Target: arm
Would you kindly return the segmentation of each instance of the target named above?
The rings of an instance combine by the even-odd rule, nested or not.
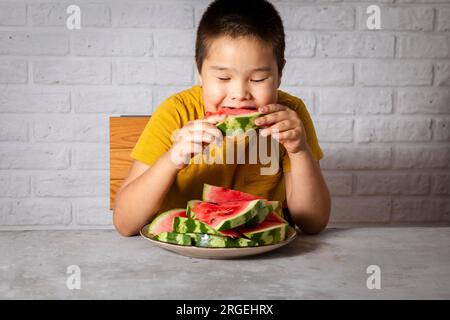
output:
[[[124,236],[130,236],[138,234],[141,227],[147,222],[151,220],[160,207],[165,196],[172,184],[178,171],[169,158],[169,154],[167,152],[151,167],[140,162],[135,161],[127,178],[118,192],[116,197],[113,214],[114,225],[119,233]]]
[[[221,133],[214,124],[222,120],[223,116],[219,115],[203,119],[190,122],[179,131],[174,140],[172,147],[157,160],[151,167],[142,163],[136,161],[133,165],[127,178],[117,194],[114,207],[113,218],[114,224],[119,233],[125,236],[130,236],[138,234],[141,227],[151,220],[160,208],[168,191],[176,178],[178,171],[187,166],[192,156],[202,152],[204,147],[215,139],[222,139]]]
[[[291,165],[291,171],[285,174],[287,204],[292,217],[295,223],[303,232],[311,234],[317,234],[325,228],[329,220],[331,203],[329,191],[322,175],[319,163],[314,158],[308,146],[305,151],[289,154]]]

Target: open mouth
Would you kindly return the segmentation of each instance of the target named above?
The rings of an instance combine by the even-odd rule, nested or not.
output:
[[[238,107],[222,106],[221,108],[237,109],[241,109],[254,111],[258,109],[257,108],[256,106],[252,106]]]

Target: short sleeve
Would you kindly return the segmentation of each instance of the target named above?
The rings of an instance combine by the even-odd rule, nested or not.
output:
[[[294,104],[293,108],[297,113],[303,124],[306,132],[307,140],[308,145],[314,157],[317,161],[321,160],[325,156],[319,144],[313,122],[310,115],[303,102],[299,98],[298,100],[299,102]],[[283,147],[282,160],[283,172],[289,172],[291,168],[290,165],[290,159],[285,149]]]
[[[172,97],[165,100],[157,109],[153,114],[145,127],[132,151],[130,155],[133,159],[137,160],[149,165],[153,165],[161,156],[169,150],[172,145],[172,134],[181,127],[181,119],[177,111],[177,107],[180,102]]]

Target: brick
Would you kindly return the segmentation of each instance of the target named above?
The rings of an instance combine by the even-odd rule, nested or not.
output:
[[[353,64],[348,62],[330,62],[305,60],[289,59],[287,62],[284,72],[283,79],[283,84],[290,86],[296,85],[327,86],[353,85]]]
[[[450,58],[450,36],[436,35],[403,35],[398,38],[399,48],[399,52],[398,54],[400,58]]]
[[[73,208],[73,214],[75,218],[78,225],[89,226],[113,226],[112,216],[113,217],[112,213],[109,209],[109,198],[101,198],[99,199],[77,199],[73,200],[72,204]]]
[[[442,195],[450,195],[450,174],[446,173],[436,173],[434,177],[434,181],[433,194]]]
[[[155,50],[158,56],[163,57],[194,57],[195,53],[195,43],[196,37],[195,33],[191,30],[187,30],[167,31],[158,30],[155,36]]]
[[[374,174],[370,173],[358,173],[356,179],[356,193],[359,195],[425,195],[429,193],[431,188],[430,177],[428,174],[414,174],[410,173],[406,174],[389,173],[385,174],[379,173]]]
[[[14,59],[0,59],[0,84],[27,83],[28,79],[28,68],[26,60]]]
[[[404,169],[419,168],[428,168],[437,169],[450,168],[450,148],[448,147],[433,146],[429,147],[415,146],[401,146],[395,148],[394,155],[394,168]]]
[[[55,92],[51,90],[43,89],[32,89],[28,88],[14,89],[4,88],[6,89],[0,89],[0,113],[65,113],[70,111],[70,96],[69,92]]]
[[[403,199],[399,198],[393,200],[393,218],[392,216],[394,222],[430,222],[437,221],[441,220],[443,213],[443,207],[445,204],[442,200],[426,199],[411,199],[413,198]]]
[[[29,5],[32,26],[62,26],[66,27],[66,22],[70,14],[66,13],[67,8],[71,3],[62,4],[58,3],[38,3]],[[81,19],[81,29],[84,27],[111,27],[111,17],[109,7],[103,4],[76,4],[80,7]]]
[[[72,167],[79,169],[84,169],[88,170],[97,169],[109,169],[109,145],[106,143],[102,144],[89,144],[77,145],[72,147]]]
[[[399,90],[398,95],[398,109],[401,114],[446,114],[450,113],[450,91],[438,88],[425,88],[420,90]]]
[[[372,198],[356,198],[340,197],[338,198],[334,198],[332,202],[332,207],[330,219],[330,222],[334,223],[339,222],[361,222],[382,223],[389,222],[392,205],[390,199],[382,197]]]
[[[340,174],[325,172],[324,174],[324,178],[326,182],[332,196],[343,196],[352,194],[352,174]]]
[[[152,28],[167,28],[188,29],[193,27],[194,12],[193,7],[187,4],[163,3],[135,3],[131,6],[128,4],[116,4],[112,6],[113,26],[118,27]]]
[[[116,82],[120,84],[149,84],[172,85],[188,85],[192,84],[194,67],[194,61],[177,58],[170,59],[168,58],[149,61],[121,61],[117,62]]]
[[[63,118],[35,120],[34,125],[34,136],[36,141],[45,142],[105,142],[109,140],[108,131],[108,120],[106,117],[80,116],[72,116]]]
[[[28,125],[27,121],[15,119],[0,119],[0,141],[28,141]]]
[[[440,31],[450,31],[450,8],[440,8],[439,7],[437,17],[438,15],[438,24],[437,29]]]
[[[141,89],[117,87],[113,89],[96,88],[91,90],[77,90],[72,95],[72,102],[76,113],[96,113],[119,114],[150,114],[152,109],[152,89]]]
[[[60,200],[56,201],[44,199],[23,199],[25,200],[13,201],[11,210],[9,214],[0,216],[0,225],[68,225],[71,221],[71,205],[69,201],[62,201]]]
[[[333,34],[322,34],[318,36],[317,55],[319,57],[356,57],[379,58],[387,58],[394,57],[394,36],[392,35],[353,33],[341,34],[335,33]]]
[[[111,84],[111,62],[94,60],[96,61],[76,60],[67,61],[59,60],[46,61],[37,61],[33,63],[33,78],[35,83],[46,84],[97,84]]]
[[[446,63],[442,62],[443,63],[436,63],[435,68],[435,84],[438,86],[450,86],[450,63]]]
[[[13,3],[12,1],[5,3],[0,3],[0,25],[5,26],[22,26],[26,24],[26,4],[22,3]]]
[[[83,32],[83,33],[74,33],[74,42],[73,49],[75,54],[79,56],[150,56],[153,52],[153,40],[152,35],[148,33],[122,32],[107,33],[105,32]]]
[[[69,167],[69,148],[58,146],[36,145],[24,145],[22,146],[9,146],[0,148],[0,169],[65,169]]]
[[[418,31],[432,31],[433,27],[433,19],[434,15],[432,7],[408,7],[404,6],[398,7],[394,7],[380,6],[381,24],[381,30]],[[361,6],[358,11],[358,25],[360,30],[367,30],[367,20],[369,16],[366,12],[366,6]]]
[[[334,118],[332,119],[321,119],[315,122],[316,126],[316,130],[318,137],[319,141],[324,142],[351,142],[353,139],[353,119],[344,119]]]
[[[432,131],[431,128],[431,119],[403,119],[382,118],[378,117],[374,118],[357,119],[356,132],[356,138],[358,142],[385,142],[418,141],[427,141],[431,140]]]
[[[440,141],[450,141],[450,119],[437,119],[436,122],[434,136],[435,140]]]
[[[392,113],[392,93],[390,89],[346,88],[341,88],[337,89],[331,88],[317,90],[317,108],[320,114],[349,114],[353,115],[380,114],[388,114]]]
[[[414,62],[382,61],[380,62],[363,62],[359,65],[358,74],[359,83],[363,85],[376,86],[378,85],[383,86],[396,86],[419,85],[430,85],[432,80],[432,68],[430,63],[426,62]]]
[[[392,156],[390,147],[360,147],[338,146],[331,146],[326,148],[326,155],[322,161],[321,159],[321,167],[324,169],[350,170],[357,169],[383,169],[390,168]]]
[[[0,34],[0,54],[17,55],[67,55],[69,52],[69,38],[67,34],[51,32],[28,32],[6,31],[2,31]]]
[[[353,28],[355,23],[355,15],[353,7],[339,6],[328,6],[306,7],[296,5],[280,4],[274,3],[283,19],[284,26],[286,29],[309,30],[349,30]]]
[[[109,196],[109,182],[108,171],[98,172],[87,171],[87,172],[78,171],[76,172],[68,172],[55,174],[51,173],[43,175],[39,175],[35,177],[33,186],[37,196],[48,197],[94,197]]]
[[[11,173],[5,174],[0,174],[0,197],[13,197],[17,198],[28,197],[30,194],[30,177],[26,175]]]
[[[314,56],[315,52],[316,42],[314,35],[291,31],[287,31],[285,40],[286,44],[286,48],[285,55],[287,57],[310,57]]]

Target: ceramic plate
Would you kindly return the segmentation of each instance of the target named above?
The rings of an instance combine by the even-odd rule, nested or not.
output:
[[[159,247],[183,255],[196,258],[215,259],[231,259],[260,254],[274,250],[286,245],[296,238],[297,234],[295,229],[289,225],[288,232],[286,239],[283,241],[273,245],[266,245],[255,247],[233,248],[207,248],[191,246],[185,246],[167,243],[155,240],[153,235],[148,232],[149,225],[145,225],[141,230],[140,233],[143,237]]]

